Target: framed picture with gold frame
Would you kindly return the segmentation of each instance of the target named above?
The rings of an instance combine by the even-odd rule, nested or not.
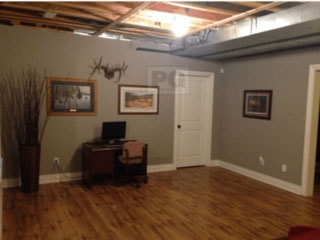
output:
[[[159,86],[153,86],[131,85],[118,85],[118,113],[121,114],[159,114]]]
[[[73,79],[71,78],[47,77],[47,114],[54,116],[92,116],[97,114],[97,84],[96,80]]]

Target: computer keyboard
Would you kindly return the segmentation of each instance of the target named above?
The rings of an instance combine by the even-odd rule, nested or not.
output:
[[[122,147],[124,145],[120,144],[110,144],[112,145],[107,145],[107,147],[114,148]]]
[[[123,144],[106,144],[105,147],[110,148],[118,148],[123,146]]]

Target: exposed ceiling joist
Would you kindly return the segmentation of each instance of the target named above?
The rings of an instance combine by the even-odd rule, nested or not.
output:
[[[98,31],[94,34],[96,36],[101,34],[107,31],[117,24],[131,16],[137,12],[144,9],[148,7],[153,3],[151,2],[145,2],[132,9],[124,15],[123,15],[111,23],[107,26]]]
[[[22,11],[27,10],[31,11],[46,12],[53,12],[62,15],[75,17],[84,18],[95,20],[104,20],[105,18],[106,17],[97,16],[97,14],[94,15],[89,13],[79,11],[75,10],[78,8],[70,8],[69,9],[70,5],[57,2],[54,6],[44,3],[40,4],[34,3],[24,3],[16,4],[13,2],[7,2],[1,5],[8,8],[10,8],[13,13],[17,12],[16,11],[15,9],[19,9]],[[37,16],[40,17],[40,15]],[[37,17],[36,15],[35,18]]]
[[[247,2],[241,1],[237,1],[235,2],[234,3],[234,4],[242,6],[244,6],[252,8],[256,8],[260,7],[264,5],[264,3],[260,2]],[[278,12],[282,10],[281,8],[273,7],[267,10],[273,12]]]
[[[77,12],[79,12],[96,18],[96,19],[105,20],[113,20],[118,17],[120,16],[111,11],[108,11],[108,9],[101,8],[96,6],[94,6],[91,4],[84,3],[66,2],[57,2],[56,5],[59,6],[68,8],[70,12],[70,9],[74,9],[81,10]]]
[[[40,2],[34,1],[29,2],[13,1],[6,2],[0,2],[0,24],[10,26],[18,25],[29,27],[40,28],[77,33],[80,27],[81,32],[91,35],[99,35],[104,32],[119,32],[131,35],[136,31],[137,35],[153,36],[156,41],[163,38],[163,43],[167,44],[171,44],[176,38],[172,31],[178,19],[182,16],[188,22],[187,35],[209,28],[222,27],[231,23],[247,17],[258,17],[270,14],[274,11],[282,10],[302,4],[302,2],[294,2],[286,3],[280,7],[276,6],[285,2],[274,3],[272,2],[247,2],[238,1],[232,2],[228,1],[206,2],[138,2],[135,1],[121,2],[78,2],[44,1]],[[49,19],[44,16],[51,12],[51,18]],[[269,3],[272,7],[266,8]]]
[[[319,46],[320,42],[320,2],[311,2],[301,5],[297,5],[287,10],[265,15],[239,22],[236,22],[232,25],[223,27],[215,31],[206,31],[202,33],[187,36],[176,40],[171,44],[169,49],[165,49],[167,53],[181,56],[213,61],[218,60],[233,59],[239,57],[255,55],[307,47]],[[280,8],[284,8],[291,4],[291,1]],[[163,50],[159,46],[158,50]],[[142,49],[147,51],[148,49]]]
[[[249,10],[245,12],[238,14],[232,16],[224,19],[220,21],[217,21],[208,25],[201,27],[189,33],[195,33],[200,31],[206,29],[216,28],[229,23],[232,22],[241,20],[253,15],[257,13],[262,11],[267,10],[276,6],[278,6],[285,3],[286,2],[274,2],[266,4],[265,4],[257,8]]]
[[[205,12],[216,13],[224,15],[231,16],[235,14],[238,14],[239,12],[217,8],[205,6],[198,4],[191,3],[187,2],[188,3],[182,2],[162,2],[165,4],[176,6],[184,8],[192,9]]]

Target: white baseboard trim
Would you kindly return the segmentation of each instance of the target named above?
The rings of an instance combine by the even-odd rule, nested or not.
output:
[[[206,166],[211,167],[213,167],[218,166],[219,162],[219,160],[210,160],[206,165]]]
[[[301,186],[294,184],[260,173],[226,162],[216,159],[217,160],[212,160],[207,163],[207,166],[212,167],[218,166],[251,178],[282,189],[296,194],[303,195],[303,191]],[[39,184],[46,184],[60,182],[65,182],[79,180],[81,179],[82,173],[80,172],[70,172],[72,173],[56,174],[41,175],[39,179]],[[173,164],[160,164],[158,165],[151,165],[147,167],[147,172],[153,172],[172,171],[176,170],[176,166]],[[2,188],[8,188],[20,186],[20,178],[12,178],[10,179],[2,179]]]
[[[302,186],[290,183],[273,177],[247,169],[238,166],[221,160],[211,160],[209,166],[218,166],[229,170],[259,181],[260,181],[273,186],[299,195],[304,195],[303,192]]]
[[[82,176],[82,173],[80,172],[71,172],[69,173],[57,174],[41,175],[39,179],[39,184],[46,184],[60,182],[65,182],[72,181],[81,180]]]
[[[60,182],[66,182],[71,181],[80,180],[82,176],[82,173],[80,172],[71,172],[73,173],[56,174],[40,175],[39,180],[39,184],[44,184]],[[9,188],[16,187],[20,186],[20,179],[18,178],[13,178],[9,179],[3,179],[2,182],[2,187],[5,188]]]
[[[2,188],[10,188],[20,186],[20,179],[18,178],[11,178],[9,179],[2,179],[2,183],[1,184]]]
[[[147,172],[154,172],[171,171],[176,170],[176,166],[173,164],[160,164],[158,165],[153,165],[147,166]]]
[[[80,180],[82,176],[82,172],[69,172],[71,173],[56,174],[40,175],[39,180],[39,184],[47,184],[51,183],[64,182]],[[147,167],[147,172],[154,172],[171,171],[176,170],[176,168],[174,164],[161,164],[159,165],[151,165]],[[5,188],[9,188],[16,187],[20,186],[20,179],[18,178],[13,178],[9,179],[3,179],[2,182],[2,187]]]

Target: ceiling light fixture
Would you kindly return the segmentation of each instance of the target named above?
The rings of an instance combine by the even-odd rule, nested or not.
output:
[[[179,15],[176,15],[173,20],[172,27],[171,29],[175,36],[177,37],[181,37],[185,35],[188,32],[189,28],[189,19],[187,17]]]

